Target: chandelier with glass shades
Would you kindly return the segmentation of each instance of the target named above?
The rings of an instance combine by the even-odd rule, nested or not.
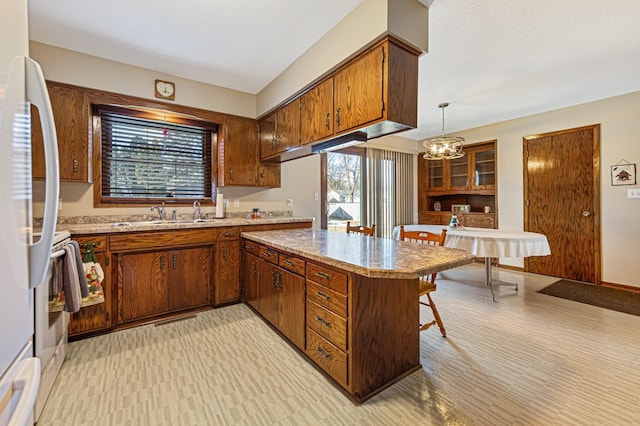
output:
[[[464,139],[461,137],[445,136],[444,127],[444,110],[450,103],[442,103],[437,106],[442,109],[442,135],[438,137],[432,138],[424,141],[423,145],[426,151],[422,158],[429,160],[434,160],[453,159],[462,157],[466,154],[463,151],[463,145]]]

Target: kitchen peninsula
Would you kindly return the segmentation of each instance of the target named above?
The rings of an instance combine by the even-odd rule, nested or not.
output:
[[[315,229],[284,230],[242,233],[244,252],[244,298],[247,303],[339,385],[356,403],[360,403],[420,368],[419,347],[419,328],[418,280],[421,276],[470,263],[474,257],[461,250],[418,245],[414,243]]]

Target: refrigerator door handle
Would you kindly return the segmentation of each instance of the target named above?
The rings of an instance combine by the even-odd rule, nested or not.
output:
[[[8,426],[24,425],[32,423],[33,412],[39,387],[41,370],[39,358],[31,357],[23,361],[23,364],[13,380],[12,385],[6,391],[10,393],[20,391],[20,397],[16,404],[13,412],[8,422]],[[11,393],[7,395],[2,395],[3,400],[11,397]],[[12,404],[7,404],[7,408],[12,406]]]
[[[29,287],[34,288],[44,281],[49,263],[49,259],[57,221],[57,216],[59,192],[59,170],[58,149],[55,125],[50,100],[42,71],[38,63],[25,56],[26,100],[38,108],[42,128],[45,159],[45,199],[42,230],[42,234],[39,241],[30,245],[29,250]]]

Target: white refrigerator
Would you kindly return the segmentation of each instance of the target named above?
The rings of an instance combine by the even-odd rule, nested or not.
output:
[[[33,411],[40,380],[40,362],[33,356],[34,314],[34,288],[43,282],[47,271],[56,222],[59,185],[57,142],[48,94],[40,66],[28,57],[28,23],[27,0],[2,0],[0,15],[0,202],[2,206],[0,213],[0,425],[24,425],[33,423]],[[38,241],[33,242],[31,200],[31,134],[30,105],[37,107],[41,118],[45,147],[46,191],[42,235]]]

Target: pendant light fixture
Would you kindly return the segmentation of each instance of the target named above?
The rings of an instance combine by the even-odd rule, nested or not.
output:
[[[433,138],[424,141],[423,145],[426,151],[422,158],[429,160],[438,160],[459,158],[464,156],[466,154],[462,151],[464,139],[461,137],[445,136],[444,127],[444,110],[450,103],[442,103],[437,106],[442,109],[442,136]]]

